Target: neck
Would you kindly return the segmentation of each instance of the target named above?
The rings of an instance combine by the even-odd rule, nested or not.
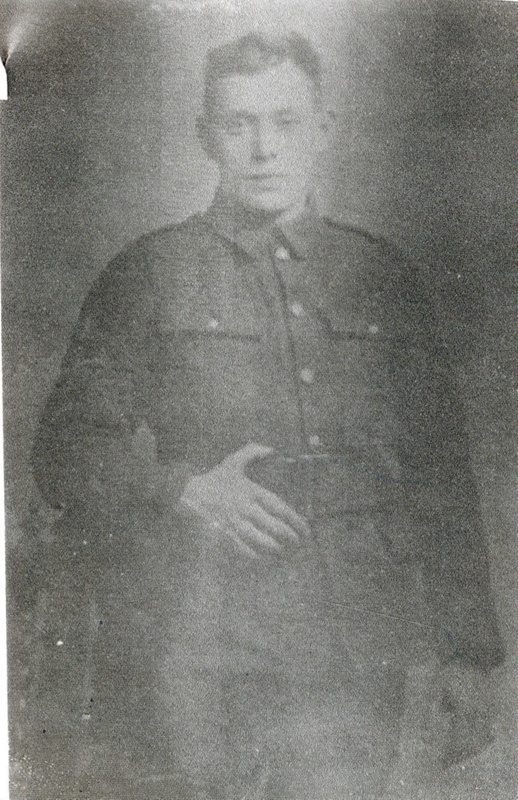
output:
[[[244,227],[257,229],[260,228],[279,225],[293,221],[314,208],[314,202],[310,196],[306,196],[298,203],[283,211],[269,211],[247,207],[241,204],[231,197],[218,190],[215,199],[215,203],[226,210],[228,214],[236,219],[241,220]]]

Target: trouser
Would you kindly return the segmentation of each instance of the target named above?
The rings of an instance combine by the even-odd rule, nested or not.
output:
[[[399,723],[403,708],[403,686],[406,669],[414,654],[411,647],[421,638],[413,566],[394,563],[368,517],[342,517],[315,521],[313,539],[280,556],[266,556],[257,563],[236,555],[230,544],[214,539],[213,535],[202,536],[198,561],[191,580],[176,645],[165,665],[173,723],[171,747],[189,785],[184,796],[226,800],[306,800],[380,797],[397,752]]]
[[[153,548],[144,548],[138,561],[128,554],[129,569],[117,560],[95,573],[86,568],[79,574],[66,562],[54,577],[47,607],[41,609],[45,644],[41,685],[33,705],[35,766],[29,798],[79,796],[153,800],[191,800],[197,796],[229,800],[246,797],[281,800],[332,800],[348,796],[374,798],[383,784],[396,750],[402,701],[400,688],[419,630],[412,589],[413,567],[395,564],[368,516],[345,516],[313,521],[314,536],[297,549],[253,563],[194,524],[183,533],[200,547],[179,563],[178,548],[170,558]]]
[[[176,752],[183,751],[182,764],[187,779],[184,797],[208,800],[237,800],[245,797],[256,800],[344,800],[348,798],[372,800],[381,796],[397,752],[399,714],[402,683],[401,676],[392,675],[392,704],[394,716],[386,715],[347,688],[328,682],[298,683],[262,672],[252,672],[217,678],[214,674],[191,674],[192,690],[189,707],[177,732]]]

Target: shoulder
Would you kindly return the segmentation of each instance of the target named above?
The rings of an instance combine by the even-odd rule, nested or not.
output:
[[[384,241],[381,236],[364,228],[347,223],[328,216],[324,216],[323,221],[329,234],[337,238],[337,240],[355,240],[373,246],[378,246],[379,243]]]
[[[327,217],[323,218],[327,237],[337,246],[341,246],[345,249],[355,248],[377,258],[394,272],[402,274],[406,272],[417,274],[420,270],[420,266],[412,257],[411,253],[402,246],[383,234],[359,226],[353,225]]]
[[[422,254],[418,254],[409,247],[381,233],[373,232],[361,227],[351,225],[326,217],[325,222],[328,229],[336,239],[346,248],[352,244],[375,258],[374,267],[382,270],[385,279],[389,278],[388,283],[403,292],[407,290],[432,298],[435,292],[434,281],[435,271],[432,264],[423,259]]]
[[[215,231],[205,224],[201,215],[196,214],[189,217],[183,221],[153,230],[143,235],[123,249],[108,267],[106,273],[124,273],[152,281],[157,268],[164,260],[169,265],[173,260],[178,266],[195,262],[196,254],[200,249],[213,242],[216,237]]]
[[[349,270],[356,268],[365,281],[374,280],[378,277],[384,281],[390,276],[394,278],[407,272],[412,273],[411,259],[404,252],[401,248],[379,233],[371,231],[365,228],[345,223],[328,217],[323,217],[325,249],[336,256],[338,261],[343,260],[348,266]]]
[[[355,276],[359,287],[363,287],[367,291],[375,291],[383,286],[388,291],[402,291],[404,286],[419,282],[420,267],[405,250],[385,236],[367,229],[325,217],[323,221],[324,241],[324,248],[331,256],[334,263],[343,271]]]
[[[337,254],[337,258],[333,259],[335,265],[331,277],[331,283],[336,282],[337,295],[344,285],[347,292],[353,287],[359,297],[369,304],[377,304],[386,316],[393,319],[395,325],[403,331],[410,332],[418,339],[435,339],[439,333],[437,315],[439,306],[433,265],[425,261],[421,255],[381,234],[371,232],[365,229],[326,218],[325,222],[331,251]]]
[[[147,306],[152,305],[160,294],[165,278],[169,284],[188,282],[197,269],[200,259],[200,250],[211,246],[215,235],[199,215],[193,215],[182,222],[159,228],[146,233],[127,245],[113,258],[94,283],[85,301],[84,312],[104,314],[108,312],[111,318],[116,317],[121,313],[127,314],[129,309],[137,304],[142,314]]]
[[[183,221],[159,228],[143,235],[131,246],[144,251],[150,256],[158,257],[172,252],[179,255],[189,252],[192,248],[199,249],[219,238],[213,228],[205,222],[203,214],[193,214]]]

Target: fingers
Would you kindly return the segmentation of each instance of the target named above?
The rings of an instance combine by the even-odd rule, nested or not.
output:
[[[301,517],[283,501],[265,490],[264,494],[260,492],[263,505],[258,502],[251,504],[244,514],[235,518],[230,524],[233,539],[238,539],[241,544],[253,549],[255,555],[260,552],[280,553],[286,545],[296,545],[300,544],[301,537],[307,537],[309,533],[309,527],[306,521]],[[270,513],[263,507],[268,503],[273,511],[277,511],[277,515]]]
[[[273,448],[257,444],[252,442],[247,444],[237,451],[226,457],[222,463],[228,467],[232,467],[242,471],[252,461],[257,459],[264,458],[273,452]]]
[[[251,522],[242,518],[234,529],[243,541],[255,550],[276,552],[280,552],[282,548],[280,544],[271,536],[263,530],[257,527]]]
[[[283,536],[285,545],[287,538],[298,543],[298,538],[294,532],[282,523],[278,523],[258,506],[254,508],[247,512],[247,516],[231,515],[217,519],[213,517],[209,524],[210,529],[218,536],[223,535],[231,540],[241,553],[247,556],[256,558],[260,553],[280,553],[284,546],[278,541],[277,536]]]
[[[242,539],[238,532],[234,530],[229,528],[228,533],[229,537],[240,553],[252,559],[257,559],[258,555],[255,550],[246,543]]]
[[[255,495],[256,499],[267,512],[283,522],[301,536],[307,538],[310,534],[310,529],[307,521],[283,500],[273,493],[263,488],[258,486]]]
[[[248,520],[261,530],[266,533],[277,541],[284,542],[288,542],[297,544],[300,542],[300,538],[295,529],[278,517],[273,516],[262,507],[256,503],[251,508],[247,516]]]
[[[292,528],[281,521],[271,516],[258,505],[255,505],[247,511],[246,517],[240,516],[228,521],[226,527],[227,533],[245,554],[256,556],[260,553],[269,553],[273,554],[280,553],[287,544],[295,545],[299,544],[299,538],[297,534]]]

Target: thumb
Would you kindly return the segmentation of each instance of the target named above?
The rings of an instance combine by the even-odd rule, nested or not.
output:
[[[242,447],[237,451],[226,457],[222,463],[228,466],[242,470],[252,461],[259,459],[264,458],[273,453],[273,448],[261,445],[251,442]]]

